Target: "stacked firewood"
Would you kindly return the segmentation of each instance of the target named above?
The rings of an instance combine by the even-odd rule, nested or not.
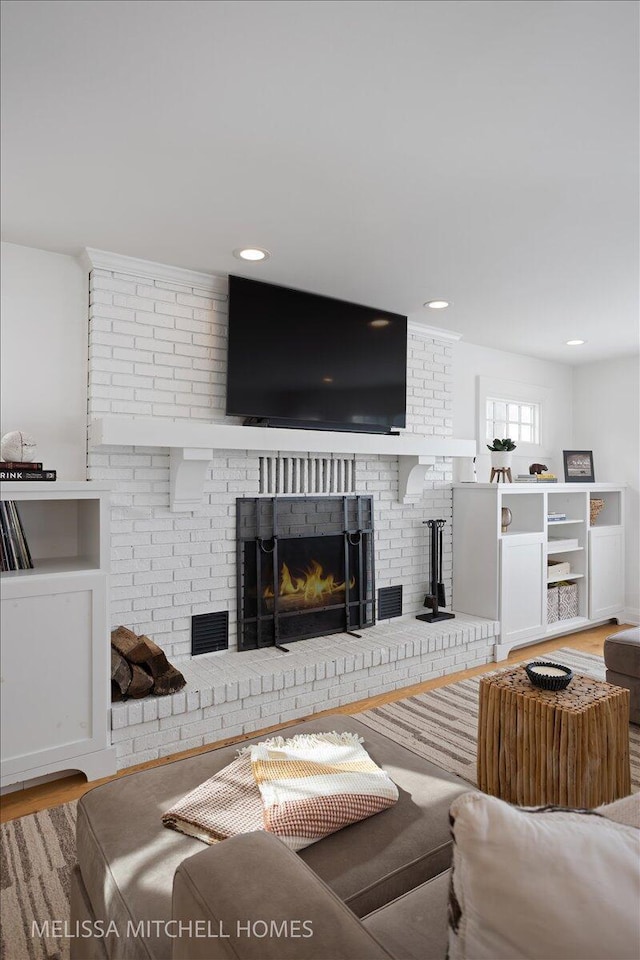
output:
[[[177,668],[170,664],[161,648],[144,634],[139,636],[124,626],[120,626],[111,632],[111,678],[112,702],[130,698],[141,698],[151,694],[158,696],[164,696],[178,691],[184,687],[186,682],[183,675]]]

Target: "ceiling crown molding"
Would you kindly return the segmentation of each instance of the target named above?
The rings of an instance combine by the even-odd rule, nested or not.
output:
[[[94,268],[152,280],[160,280],[224,294],[228,291],[227,277],[195,271],[183,268],[86,247],[79,259],[90,273]]]
[[[415,321],[410,320],[408,323],[408,332],[418,339],[430,339],[441,340],[451,342],[457,342],[462,338],[462,334],[446,329],[431,326]]]

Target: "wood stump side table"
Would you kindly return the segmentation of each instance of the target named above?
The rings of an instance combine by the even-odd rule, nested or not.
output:
[[[630,794],[629,729],[629,691],[585,676],[575,676],[566,690],[555,692],[542,690],[532,685],[522,665],[515,668],[480,678],[477,773],[479,789],[509,802],[526,806],[550,804],[589,809]]]

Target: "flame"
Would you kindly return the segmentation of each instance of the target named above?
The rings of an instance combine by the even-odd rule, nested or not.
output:
[[[285,562],[282,563],[281,576],[278,593],[279,597],[297,597],[307,605],[318,605],[325,601],[331,602],[331,600],[336,594],[345,592],[345,583],[336,580],[334,574],[329,573],[325,576],[322,565],[313,558],[309,565],[304,571],[302,576],[294,576]],[[263,592],[263,598],[268,599],[274,599],[273,588],[267,586]],[[349,585],[350,589],[355,586],[355,578],[351,577]]]

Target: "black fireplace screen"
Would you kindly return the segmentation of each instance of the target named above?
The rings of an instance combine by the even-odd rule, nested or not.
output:
[[[375,623],[374,603],[373,514],[371,497],[346,496],[342,497],[276,498],[245,498],[237,500],[238,644],[240,651],[361,628]]]

